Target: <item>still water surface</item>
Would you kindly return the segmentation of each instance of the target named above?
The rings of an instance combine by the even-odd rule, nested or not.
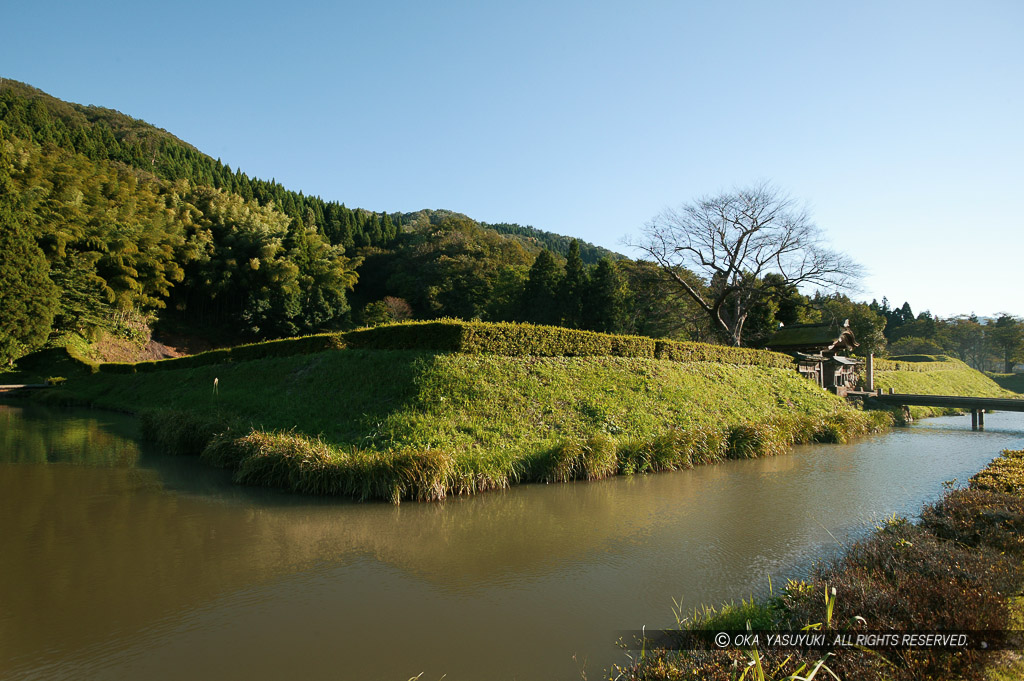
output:
[[[60,411],[0,404],[0,679],[279,679],[298,675],[307,679],[442,679],[560,679],[601,678],[601,670],[626,659],[614,643],[617,630],[670,626],[673,597],[690,607],[764,593],[768,581],[805,574],[813,559],[832,553],[892,512],[912,516],[941,493],[943,480],[968,478],[1003,449],[1024,447],[1024,414],[989,414],[985,433],[971,433],[968,416],[940,418],[847,445],[808,446],[772,459],[731,462],[684,472],[564,485],[532,485],[438,504],[364,504],[319,500],[233,486],[223,472],[211,470],[194,459],[164,456],[138,443],[134,420],[102,412]]]

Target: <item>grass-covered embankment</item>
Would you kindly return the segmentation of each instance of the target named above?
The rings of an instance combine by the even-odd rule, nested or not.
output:
[[[938,503],[925,508],[917,526],[894,516],[870,537],[850,547],[845,556],[817,567],[808,581],[790,581],[779,595],[765,600],[703,610],[679,621],[681,629],[745,631],[748,625],[757,630],[799,632],[808,626],[831,633],[883,632],[996,631],[1016,628],[1020,615],[1019,599],[1013,598],[1024,585],[1024,451],[1008,451],[971,479],[968,488],[948,491]],[[835,677],[820,669],[815,678],[837,678],[847,681],[943,679],[1017,678],[1022,666],[1005,652],[986,650],[945,651],[935,648],[896,650],[840,648],[835,651],[762,650],[645,651],[644,657],[628,668],[616,669],[613,678],[625,681],[733,681],[746,671],[748,679],[805,678],[822,660]]]
[[[943,356],[913,356],[914,361],[875,359],[875,387],[885,390],[894,389],[897,393],[1005,398],[1019,397],[1016,393],[1009,392],[983,373],[973,369],[961,361]],[[909,410],[914,419],[956,412],[944,408],[911,406]]]
[[[393,326],[335,336],[346,349],[291,355],[301,343],[314,351],[323,340],[301,339],[221,352],[222,364],[204,360],[203,356],[117,368],[71,379],[47,398],[144,413],[145,432],[168,450],[199,454],[213,463],[233,468],[238,482],[367,499],[433,499],[503,487],[520,482],[595,479],[611,475],[685,468],[713,461],[775,454],[798,442],[842,441],[889,424],[888,413],[862,413],[799,377],[777,353],[538,327],[445,322]],[[408,348],[419,341],[429,350],[379,348]]]

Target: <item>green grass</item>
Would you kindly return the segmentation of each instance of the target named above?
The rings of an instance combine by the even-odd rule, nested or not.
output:
[[[785,368],[619,357],[510,357],[392,350],[343,350],[134,374],[102,373],[71,377],[63,388],[38,398],[53,402],[67,401],[126,411],[158,410],[144,418],[147,433],[169,451],[203,454],[210,461],[234,468],[238,482],[281,487],[295,491],[384,499],[431,499],[498,488],[525,481],[561,481],[682,468],[723,459],[775,455],[795,442],[838,441],[888,425],[885,414],[859,412]]]
[[[41,393],[36,399],[56,403],[76,403],[144,414],[144,431],[167,451],[201,455],[212,463],[234,469],[238,482],[319,494],[335,494],[364,499],[436,499],[534,481],[556,482],[687,468],[728,458],[752,458],[779,454],[798,442],[839,442],[892,425],[889,412],[861,412],[803,379],[774,354],[684,343],[659,351],[661,341],[528,326],[444,323],[398,325],[343,335],[327,334],[221,350],[176,360],[102,366],[98,374],[67,352],[25,359],[35,370],[63,368],[68,378],[61,388]],[[876,384],[903,392],[1005,396],[992,380],[954,361],[880,363]],[[516,341],[565,348],[575,356],[520,355]],[[379,349],[381,345],[415,346],[434,343],[458,350]]]
[[[846,410],[843,402],[799,378],[795,372],[773,368],[611,357],[583,358],[520,358],[397,351],[350,350],[132,375],[101,374],[69,380],[66,393],[96,406],[130,411],[139,407],[215,411],[262,429],[293,429],[339,446],[381,449],[398,447],[441,448],[450,451],[521,449],[534,451],[603,432],[618,439],[646,438],[669,427],[726,426],[766,421],[792,413],[823,417]],[[218,378],[218,394],[213,393],[213,379]]]
[[[971,368],[958,360],[947,359],[941,362],[899,362],[900,370],[881,370],[891,364],[876,365],[875,380],[875,387],[885,390],[892,388],[898,393],[913,394],[950,395],[1001,398],[1011,398],[1019,396],[1002,387],[990,377]],[[919,418],[958,412],[950,409],[910,406],[911,415],[915,418]]]

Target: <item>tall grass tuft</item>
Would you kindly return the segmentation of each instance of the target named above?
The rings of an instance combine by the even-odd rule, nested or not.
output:
[[[235,477],[236,482],[257,486],[278,487],[293,491],[314,490],[324,493],[330,491],[324,486],[325,478],[317,469],[323,467],[331,458],[328,446],[320,440],[313,440],[290,433],[254,431],[234,441],[234,456],[238,461]]]
[[[616,445],[614,440],[602,434],[596,434],[583,441],[569,440],[551,450],[546,463],[546,469],[539,478],[547,482],[564,482],[581,479],[592,480],[604,478],[614,474],[617,470]]]
[[[698,424],[684,428],[670,428],[646,441],[632,439],[621,445],[619,451],[619,473],[626,474],[656,472],[688,469],[694,466],[717,462],[725,458],[726,444],[726,435],[725,430]]]
[[[199,457],[205,462],[216,467],[232,469],[236,468],[240,462],[249,452],[247,448],[240,443],[240,433],[231,428],[213,436],[202,451]]]
[[[731,459],[746,459],[777,455],[785,452],[788,448],[791,441],[789,431],[779,424],[772,422],[742,424],[731,428],[727,437],[726,456]]]
[[[319,439],[313,440],[288,432],[270,432],[254,431],[228,444],[214,443],[219,452],[210,451],[210,457],[218,456],[221,461],[237,460],[235,481],[243,484],[283,488],[291,491],[310,494],[351,496],[359,500],[379,499],[397,503],[405,499],[429,501],[444,499],[455,487],[455,457],[437,449],[385,451],[357,450],[346,452],[333,448]]]
[[[451,493],[459,495],[472,494],[498,489],[503,489],[526,479],[530,467],[529,460],[510,450],[500,450],[486,453],[462,452],[457,455]]]

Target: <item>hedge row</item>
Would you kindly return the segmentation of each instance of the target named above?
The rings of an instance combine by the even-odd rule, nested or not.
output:
[[[681,362],[710,362],[790,368],[794,362],[789,355],[768,351],[691,342],[660,340],[639,336],[615,335],[551,326],[509,323],[464,322],[457,319],[385,325],[343,333],[334,333],[279,340],[211,351],[177,359],[130,363],[104,363],[99,370],[108,373],[132,373],[168,369],[188,368],[220,363],[305,354],[344,348],[423,351],[514,356],[610,356],[665,359]]]
[[[104,363],[99,366],[100,371],[106,373],[133,373],[188,368],[238,361],[244,361],[274,357],[282,357],[303,354],[310,354],[322,351],[345,348],[345,342],[342,334],[330,333],[303,337],[291,338],[214,350],[180,358],[132,363]]]
[[[792,356],[783,353],[731,346],[722,346],[702,343],[659,340],[656,344],[655,356],[660,359],[666,359],[683,362],[714,362],[741,365],[755,365],[785,368],[792,368],[794,361]]]
[[[954,360],[946,355],[911,354],[904,355],[895,355],[885,358],[892,361],[917,362],[949,362]]]
[[[968,367],[963,362],[943,356],[921,356],[902,356],[898,359],[891,359],[875,358],[874,363],[875,371],[900,371],[923,372],[943,371],[963,369]],[[929,357],[929,359],[908,359],[908,357]]]
[[[666,359],[683,362],[714,362],[744,365],[757,365],[791,368],[794,360],[789,355],[767,351],[691,342],[660,340],[639,336],[614,335],[559,327],[509,323],[466,322],[454,320],[385,325],[346,333],[347,347],[371,349],[411,349],[472,354],[493,354],[511,356],[611,356]]]

